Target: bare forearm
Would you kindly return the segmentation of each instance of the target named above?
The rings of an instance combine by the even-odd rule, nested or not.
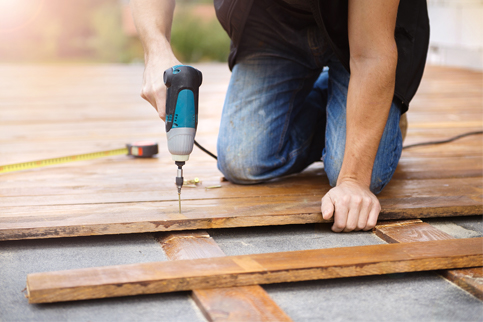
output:
[[[346,142],[344,159],[338,181],[347,180],[355,180],[368,187],[370,186],[372,170],[375,158],[388,116],[394,92],[395,80],[395,73],[397,61],[397,50],[393,48],[379,58],[351,59],[351,77],[349,85],[347,101]]]
[[[367,1],[349,0],[349,38],[351,59],[350,63],[351,73],[347,99],[346,142],[344,159],[339,178],[339,182],[347,179],[354,180],[367,187],[370,186],[373,164],[389,113],[394,91],[397,60],[397,48],[394,36],[395,25],[399,0],[371,0]]]
[[[154,51],[156,52],[171,51],[169,43],[170,41],[172,20],[175,6],[175,0],[131,0],[130,3],[136,27],[140,36],[145,51],[145,55],[149,56],[150,52]]]
[[[330,190],[322,199],[321,211],[325,220],[334,215],[334,224],[332,228],[335,232],[372,229],[376,224],[380,209],[380,204],[377,198],[370,190],[372,170],[379,145],[388,117],[394,92],[396,67],[397,63],[397,50],[394,35],[399,0],[349,0],[349,15],[348,23],[350,54],[350,66],[351,72],[346,105],[346,141],[344,159],[338,179],[337,186]]]
[[[166,89],[163,80],[163,73],[168,68],[180,64],[174,55],[170,44],[171,28],[175,4],[175,0],[131,0],[131,7],[136,27],[144,47],[145,61],[144,82],[141,96],[151,104],[158,112],[161,119],[165,119],[165,111]]]

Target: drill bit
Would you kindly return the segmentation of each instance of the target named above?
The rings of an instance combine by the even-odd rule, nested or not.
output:
[[[181,215],[181,204],[180,193],[178,193],[179,205],[179,212]]]
[[[181,189],[183,185],[184,180],[183,176],[183,172],[182,167],[185,163],[184,161],[177,161],[174,163],[178,166],[176,179],[176,183],[178,191],[179,207],[179,212],[181,215],[181,199],[180,197],[181,193]]]

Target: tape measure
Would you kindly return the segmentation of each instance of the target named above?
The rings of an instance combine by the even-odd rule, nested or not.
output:
[[[125,148],[83,154],[61,157],[41,160],[5,165],[0,167],[0,173],[19,171],[47,166],[60,164],[70,162],[88,160],[117,155],[129,155],[140,158],[148,158],[152,157],[158,153],[158,144],[151,141],[141,141],[130,144],[126,144]]]

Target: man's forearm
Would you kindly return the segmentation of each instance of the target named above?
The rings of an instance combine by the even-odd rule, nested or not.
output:
[[[344,159],[338,181],[353,180],[367,187],[370,186],[373,165],[379,144],[387,121],[394,92],[396,67],[397,63],[397,48],[394,35],[399,0],[369,0],[363,1],[349,0],[349,40],[351,57],[350,62],[351,73],[347,99],[346,140]]]
[[[143,45],[146,57],[147,55],[148,57],[151,51],[162,52],[170,49],[169,43],[170,41],[172,20],[175,6],[175,0],[131,0],[130,3],[136,27]]]
[[[381,57],[372,59],[373,58],[351,59],[351,77],[349,85],[347,101],[346,136],[345,156],[338,180],[354,180],[363,184],[368,187],[370,186],[372,170],[380,141],[386,124],[394,93],[395,75],[397,60],[397,51],[393,50]]]
[[[141,40],[143,44],[145,57],[145,66],[143,88],[141,93],[141,97],[148,101],[158,112],[160,118],[164,120],[166,115],[165,111],[166,89],[163,80],[163,74],[166,69],[180,63],[174,55],[170,44],[171,28],[175,4],[175,0],[131,0],[131,7],[135,23]]]

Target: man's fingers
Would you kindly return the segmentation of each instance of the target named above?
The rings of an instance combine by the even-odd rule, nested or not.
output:
[[[356,229],[357,231],[365,229],[367,225],[368,218],[371,210],[372,210],[373,202],[372,198],[368,196],[364,196],[363,199],[362,206],[359,215],[359,217]]]
[[[148,90],[143,89],[140,96],[145,100],[148,102],[157,110],[156,99],[155,101],[154,95],[151,95],[153,94],[147,91]]]
[[[166,100],[167,90],[165,86],[163,86],[163,87],[154,93],[154,95],[156,102],[157,110],[160,117],[163,121],[165,121],[166,115],[166,107],[165,109]]]
[[[345,232],[349,232],[355,230],[357,227],[358,222],[360,213],[362,206],[363,201],[361,196],[357,195],[351,197],[347,220],[346,225],[343,231]]]
[[[334,207],[333,202],[330,197],[329,193],[327,193],[322,199],[321,206],[321,210],[323,219],[327,220],[331,218],[333,216],[334,212]]]
[[[369,216],[367,222],[367,223],[364,229],[365,231],[370,230],[375,227],[376,223],[377,225],[377,220],[381,209],[379,201],[376,199],[377,200],[373,201],[373,206],[369,214]]]
[[[157,110],[159,115],[162,120],[165,120],[166,116],[165,104],[166,96],[166,89],[163,84],[163,86],[162,87],[156,90],[151,90],[143,89],[142,94],[141,92],[141,97],[147,101]]]
[[[377,198],[368,188],[359,186],[351,182],[344,182],[330,190],[322,199],[321,208],[323,219],[327,219],[334,218],[334,223],[331,229],[335,232],[348,232],[356,230],[370,230],[376,225],[380,210],[380,204]]]
[[[334,224],[331,229],[335,232],[340,232],[344,230],[346,226],[349,209],[350,197],[349,195],[342,195],[335,200],[334,205],[335,210],[334,213]]]

